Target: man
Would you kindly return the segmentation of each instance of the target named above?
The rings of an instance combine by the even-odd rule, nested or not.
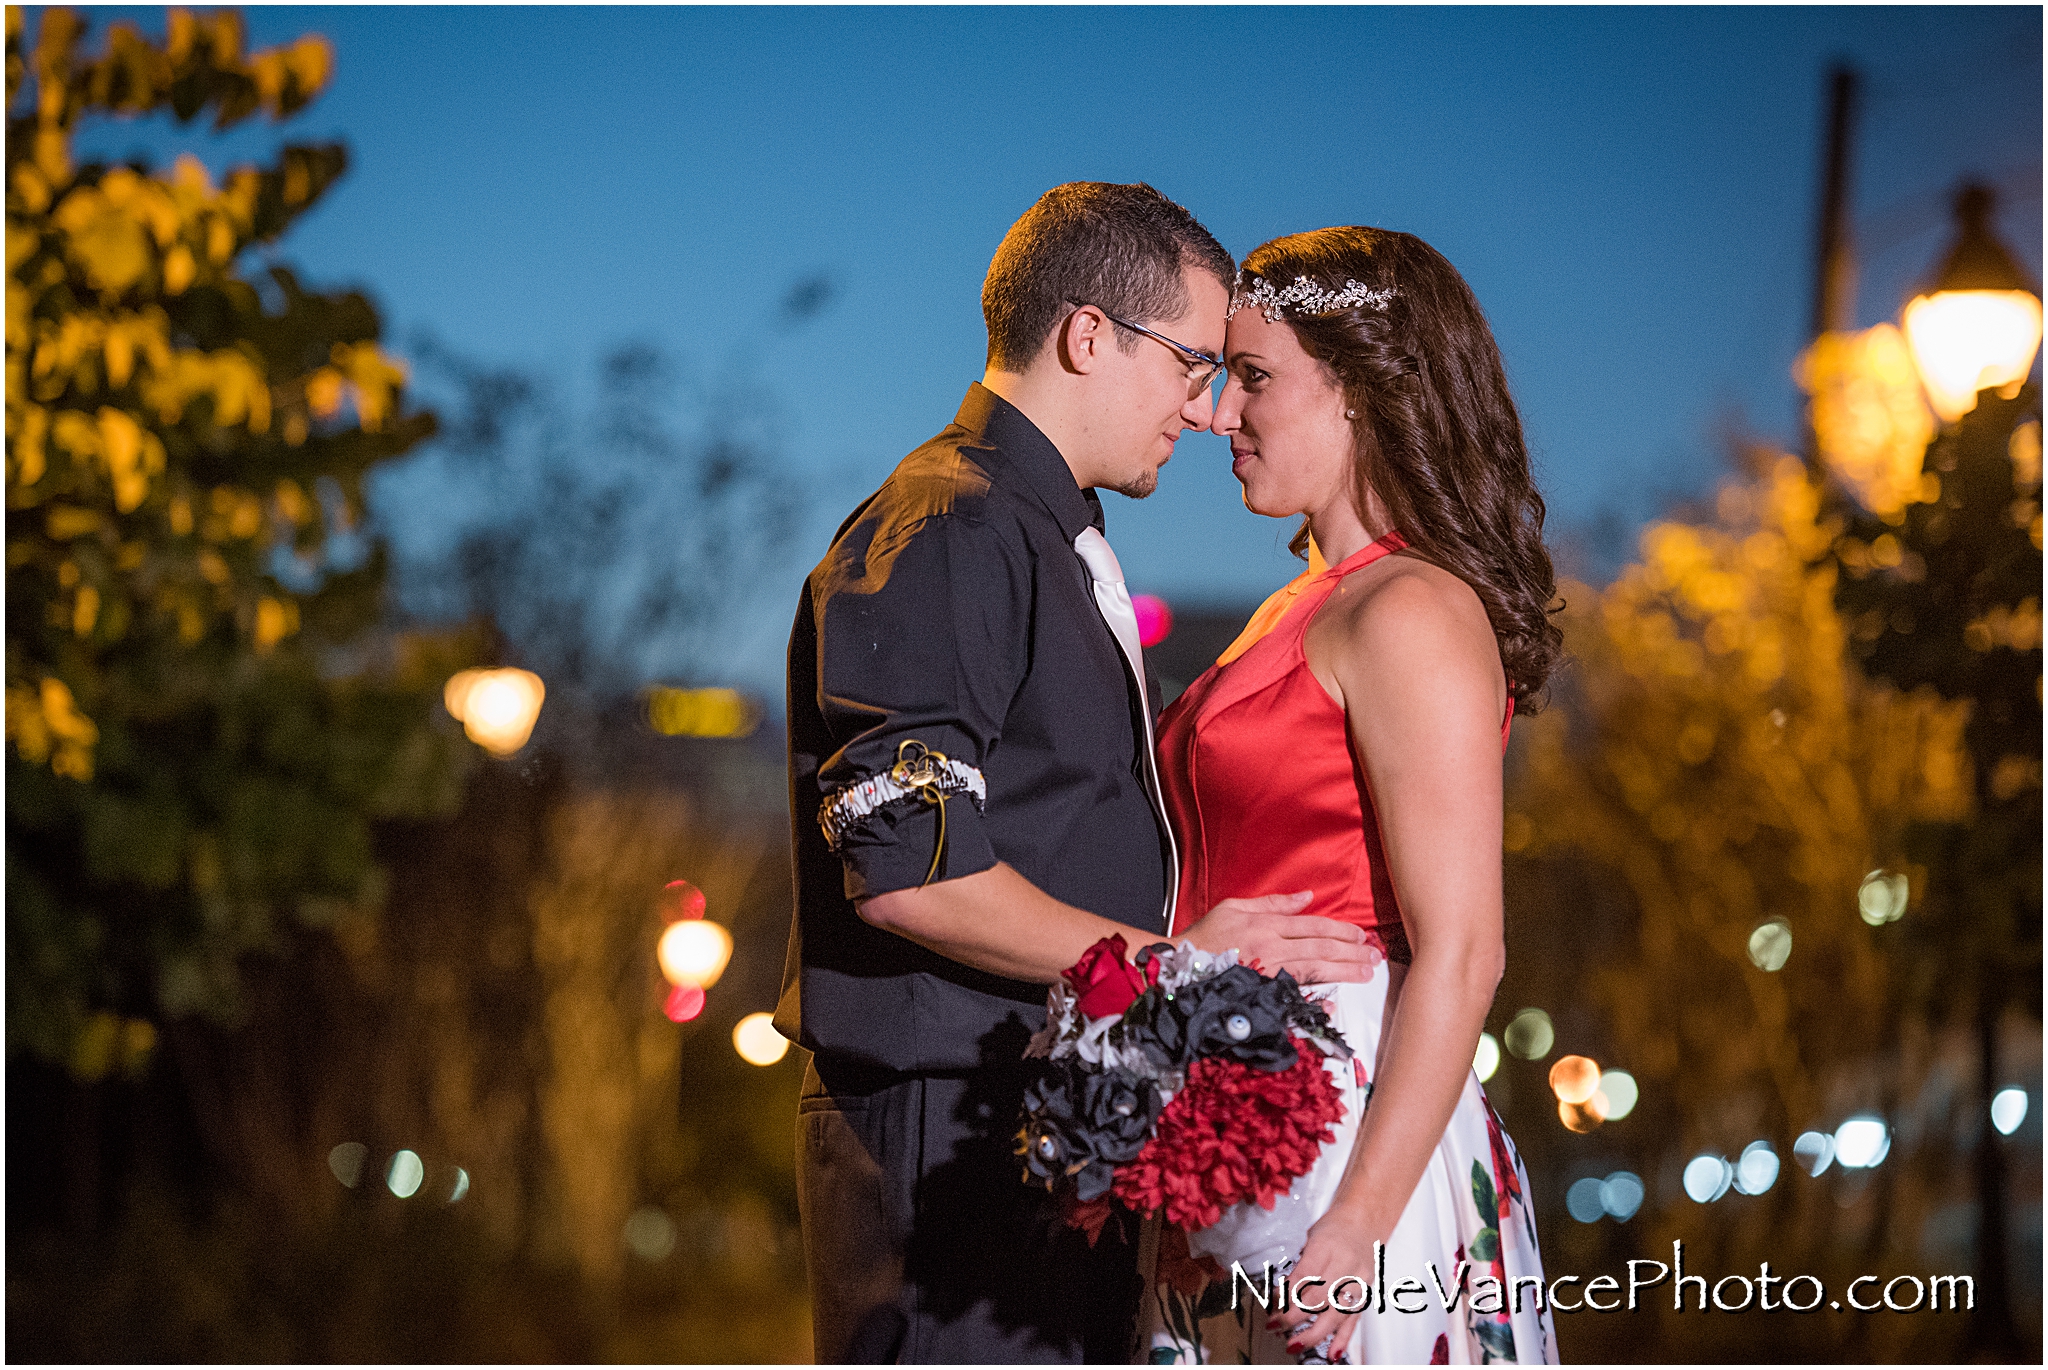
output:
[[[1147,186],[1079,182],[1052,189],[1005,235],[983,286],[989,364],[949,427],[910,455],[844,525],[804,589],[791,638],[788,691],[797,906],[776,1026],[813,1052],[798,1116],[798,1175],[819,1362],[1126,1360],[1138,1297],[1134,1247],[1112,1230],[1094,1245],[1062,1226],[1047,1194],[1025,1188],[1011,1147],[1028,1068],[1020,1053],[1043,1015],[1045,987],[1099,938],[1121,932],[1135,951],[1168,928],[1178,871],[1152,768],[1151,712],[1135,625],[1093,488],[1149,495],[1181,432],[1208,427],[1234,262],[1186,211]],[[1355,926],[1299,915],[1305,894],[1221,903],[1198,921],[1182,910],[1175,932],[1213,950],[1232,946],[1305,979],[1363,979],[1369,955]]]

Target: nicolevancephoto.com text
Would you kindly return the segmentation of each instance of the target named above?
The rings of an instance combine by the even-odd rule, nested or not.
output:
[[[1383,1243],[1375,1242],[1373,1277],[1353,1274],[1330,1280],[1315,1275],[1294,1281],[1267,1261],[1261,1279],[1254,1279],[1236,1261],[1231,1265],[1231,1311],[1250,1303],[1265,1311],[1319,1313],[1333,1307],[1343,1313],[1422,1313],[1434,1304],[1446,1313],[1465,1302],[1474,1314],[1521,1313],[1526,1299],[1538,1310],[1628,1312],[1649,1307],[1648,1291],[1670,1287],[1673,1311],[1721,1312],[1851,1310],[1862,1313],[1967,1312],[1975,1308],[1975,1281],[1970,1275],[1861,1275],[1833,1295],[1817,1275],[1774,1275],[1767,1260],[1754,1277],[1733,1273],[1714,1278],[1685,1271],[1683,1241],[1674,1241],[1671,1263],[1637,1258],[1626,1263],[1626,1277],[1559,1275],[1546,1282],[1534,1276],[1515,1278],[1507,1288],[1494,1274],[1474,1274],[1472,1261],[1459,1259],[1447,1276],[1434,1261],[1424,1263],[1427,1283],[1411,1274],[1390,1285]]]

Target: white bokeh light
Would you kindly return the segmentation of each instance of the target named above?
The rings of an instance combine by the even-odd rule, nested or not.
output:
[[[2026,1090],[2016,1087],[2006,1087],[1995,1096],[1990,1106],[1990,1114],[1993,1125],[2001,1135],[2011,1135],[2024,1121],[2028,1113],[2029,1099]]]
[[[1781,1166],[1780,1159],[1767,1141],[1757,1140],[1746,1146],[1735,1166],[1734,1188],[1745,1195],[1759,1195],[1768,1191],[1778,1178]]]
[[[387,1169],[386,1184],[393,1194],[401,1198],[409,1198],[418,1191],[425,1176],[425,1167],[420,1157],[410,1149],[398,1151],[392,1158]]]
[[[1793,1152],[1795,1159],[1810,1176],[1816,1177],[1825,1171],[1835,1159],[1835,1140],[1828,1134],[1810,1130],[1801,1134],[1794,1143]]]
[[[1858,1116],[1845,1121],[1834,1133],[1835,1157],[1844,1168],[1872,1168],[1885,1158],[1890,1146],[1889,1130],[1881,1119],[1870,1116]]]
[[[1491,1079],[1498,1069],[1501,1057],[1499,1041],[1490,1033],[1482,1032],[1476,1047],[1473,1067],[1475,1075],[1482,1083]]]
[[[1602,1205],[1609,1216],[1624,1223],[1639,1210],[1645,1196],[1645,1187],[1640,1177],[1629,1171],[1616,1171],[1601,1182],[1600,1195]]]
[[[1718,1155],[1703,1153],[1690,1160],[1683,1173],[1683,1183],[1686,1193],[1696,1202],[1703,1204],[1714,1202],[1726,1193],[1732,1182],[1734,1171],[1725,1158]]]

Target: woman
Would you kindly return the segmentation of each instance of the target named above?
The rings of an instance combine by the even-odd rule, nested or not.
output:
[[[1203,1323],[1210,1359],[1302,1357],[1354,1362],[1554,1361],[1526,1175],[1471,1070],[1475,1048],[1502,969],[1502,754],[1512,713],[1538,699],[1561,644],[1547,613],[1555,581],[1541,538],[1543,510],[1493,337],[1467,285],[1444,257],[1410,234],[1346,226],[1274,239],[1247,257],[1232,304],[1225,355],[1230,370],[1213,426],[1228,438],[1247,507],[1269,517],[1305,516],[1294,544],[1310,570],[1266,602],[1239,640],[1162,717],[1159,771],[1183,850],[1179,907],[1207,909],[1220,898],[1313,890],[1312,912],[1361,924],[1387,957],[1368,983],[1319,988],[1359,1057],[1340,1072],[1346,1116],[1307,1184],[1317,1217],[1290,1275],[1314,1307],[1346,1275],[1373,1286],[1371,1312],[1274,1310]],[[1352,1282],[1337,1297],[1356,1308],[1362,1290]],[[1155,1348],[1195,1351],[1162,1332]],[[1412,1278],[1425,1294],[1396,1292]]]

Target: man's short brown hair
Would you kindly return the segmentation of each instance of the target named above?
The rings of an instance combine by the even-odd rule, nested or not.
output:
[[[1072,182],[1049,189],[1007,232],[985,278],[982,299],[988,334],[988,365],[997,370],[1022,372],[1038,354],[1055,325],[1080,301],[1140,323],[1180,316],[1189,303],[1182,279],[1184,267],[1207,269],[1229,290],[1235,284],[1235,261],[1188,211],[1145,183]],[[1138,336],[1120,327],[1115,330],[1119,347],[1129,352]]]

